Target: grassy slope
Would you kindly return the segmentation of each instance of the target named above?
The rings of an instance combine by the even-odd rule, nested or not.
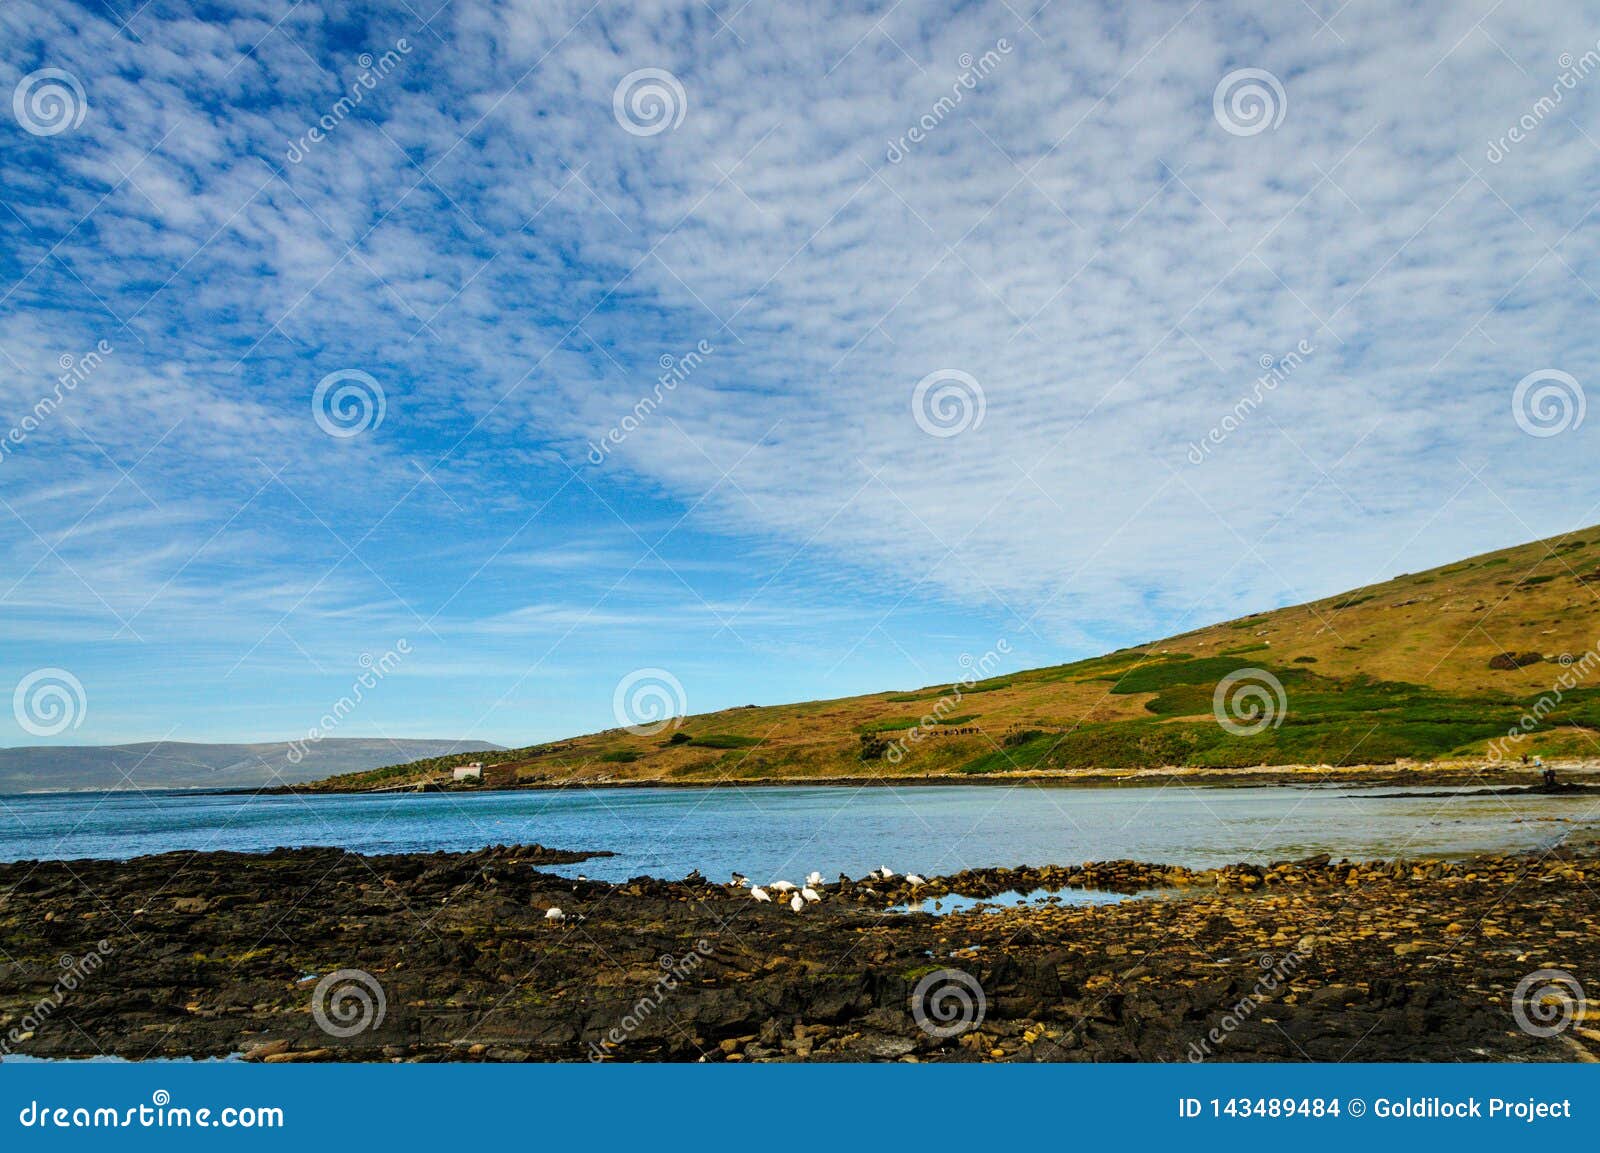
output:
[[[1600,527],[1500,551],[1303,605],[1245,617],[1091,660],[1009,674],[965,687],[957,700],[950,686],[773,707],[748,707],[689,717],[676,729],[646,737],[615,730],[484,758],[486,762],[515,763],[522,782],[667,779],[684,782],[783,777],[878,776],[1138,768],[1171,765],[1343,764],[1385,762],[1402,757],[1481,756],[1489,739],[1501,735],[1562,677],[1561,654],[1580,659],[1600,638]],[[1265,668],[1282,682],[1289,703],[1282,724],[1251,736],[1231,736],[1212,717],[1212,694],[1220,677],[1245,667]],[[1600,669],[1592,669],[1518,751],[1600,756]],[[888,740],[936,708],[945,728],[982,731],[932,736],[912,746],[899,762],[861,756],[864,746]],[[437,777],[468,754],[331,779],[332,787],[358,787]],[[1505,651],[1546,658],[1519,669],[1491,669],[1490,658]]]

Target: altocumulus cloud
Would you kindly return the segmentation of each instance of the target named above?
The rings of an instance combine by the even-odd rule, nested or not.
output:
[[[618,636],[575,662],[596,718],[625,660],[627,622],[691,602],[676,649],[691,665],[714,651],[735,670],[789,651],[797,638],[749,598],[800,586],[810,610],[849,609],[819,641],[831,671],[902,597],[959,621],[988,613],[1044,657],[1092,649],[1324,592],[1594,519],[1593,423],[1534,440],[1511,419],[1511,390],[1527,373],[1554,368],[1596,388],[1595,140],[1600,84],[1579,85],[1502,164],[1483,152],[1600,34],[1580,2],[1483,11],[1355,3],[1328,18],[1285,4],[1048,5],[1031,17],[1012,4],[491,3],[444,8],[426,24],[406,7],[243,1],[222,12],[160,4],[122,21],[101,7],[15,2],[0,10],[0,89],[57,68],[82,86],[82,117],[45,136],[7,120],[0,267],[0,424],[8,427],[49,393],[63,357],[109,342],[117,351],[0,465],[0,592],[21,636],[142,643],[151,632],[232,674],[266,658],[325,671],[404,632],[420,647],[405,677],[427,678],[428,646],[543,621],[553,640],[611,629]],[[497,561],[586,540],[651,562],[586,587],[524,585],[532,568]],[[316,382],[344,370],[366,373],[382,390],[384,421],[359,437],[321,436],[309,408]],[[1249,136],[1225,130],[1212,103],[1220,81],[1241,68],[1270,72],[1287,101],[1280,118]],[[983,408],[957,435],[930,436],[911,408],[918,383],[937,372],[976,382]],[[650,396],[664,360],[705,342],[717,349],[596,469],[585,448]],[[1265,370],[1303,342],[1317,349],[1197,468],[1185,456]],[[722,555],[730,571],[707,585],[661,573],[664,533],[696,534],[696,556]],[[668,102],[658,130],[628,130],[618,85],[646,69]],[[884,149],[933,108],[936,125],[893,165]],[[960,79],[1002,39],[1009,47],[970,89]],[[929,660],[936,649],[904,632],[894,640]]]

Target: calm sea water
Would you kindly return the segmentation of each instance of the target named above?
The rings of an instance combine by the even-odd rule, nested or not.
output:
[[[175,850],[263,851],[280,846],[333,845],[364,852],[472,849],[495,843],[536,842],[563,849],[608,849],[619,855],[561,869],[603,879],[682,876],[693,869],[720,881],[735,869],[762,880],[819,870],[831,881],[841,870],[855,876],[881,865],[933,875],[973,867],[1132,858],[1202,867],[1244,860],[1265,861],[1329,852],[1336,856],[1443,855],[1542,846],[1579,827],[1595,827],[1600,807],[1595,798],[1380,798],[1347,790],[1284,788],[1217,789],[1177,788],[1082,789],[989,787],[673,789],[255,798],[169,794],[42,795],[0,798],[0,859],[126,857]]]

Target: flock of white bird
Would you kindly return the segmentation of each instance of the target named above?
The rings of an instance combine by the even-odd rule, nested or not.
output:
[[[756,902],[774,903],[773,892],[785,899],[792,912],[800,913],[810,904],[820,902],[823,898],[818,888],[825,883],[820,872],[814,870],[806,876],[803,886],[782,879],[769,882],[767,886],[752,885],[748,877],[738,872],[731,873],[733,886],[747,889]],[[893,881],[902,877],[886,865],[868,874],[866,880]],[[550,907],[543,916],[547,922],[559,923],[566,921],[566,914],[558,907]],[[902,878],[912,889],[926,884],[926,879],[914,873],[905,873]],[[849,880],[841,873],[840,882]]]
[[[787,903],[793,912],[800,913],[810,904],[820,902],[823,898],[818,888],[825,883],[820,872],[812,871],[801,886],[782,879],[769,882],[766,886],[752,885],[748,877],[737,872],[732,873],[732,882],[736,887],[747,888],[752,899],[758,902],[774,903],[774,893],[778,894],[779,900],[787,899]],[[893,881],[901,876],[886,865],[868,874],[867,880]],[[904,882],[914,888],[927,884],[925,878],[913,873],[903,875]],[[849,880],[841,873],[841,883]]]

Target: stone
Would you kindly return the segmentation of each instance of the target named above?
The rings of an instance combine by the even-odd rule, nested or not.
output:
[[[252,1046],[244,1051],[241,1056],[244,1061],[261,1061],[269,1057],[288,1052],[291,1043],[286,1039],[278,1039],[260,1043]]]
[[[282,1051],[267,1056],[262,1059],[264,1063],[298,1063],[320,1061],[328,1058],[331,1054],[331,1050],[326,1048],[319,1048],[310,1050]]]

